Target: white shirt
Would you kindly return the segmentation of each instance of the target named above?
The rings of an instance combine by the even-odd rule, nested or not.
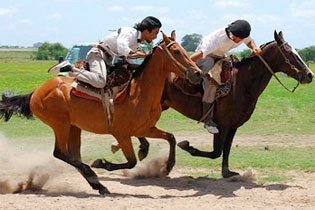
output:
[[[110,53],[116,55],[114,54],[121,56],[121,55],[126,56],[131,52],[129,51],[137,51],[141,48],[140,44],[141,43],[137,40],[141,38],[141,32],[136,30],[135,28],[127,27],[122,27],[121,29],[120,27],[120,32],[116,31],[110,34],[103,39],[100,44],[104,48]]]
[[[225,55],[225,53],[226,53],[232,49],[237,47],[241,44],[243,43],[248,44],[252,39],[250,36],[244,39],[238,43],[236,43],[229,38],[226,33],[225,28],[223,28],[215,31],[204,37],[199,45],[196,50],[197,51],[201,50],[203,53],[203,58],[210,54],[221,57]]]

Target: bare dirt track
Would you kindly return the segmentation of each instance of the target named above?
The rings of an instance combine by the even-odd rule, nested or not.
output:
[[[302,209],[315,209],[315,173],[308,173],[297,171],[288,171],[293,178],[289,183],[272,183],[260,184],[250,179],[234,182],[230,180],[200,177],[196,178],[188,176],[192,169],[175,167],[168,178],[131,179],[123,176],[122,172],[108,172],[100,170],[96,171],[102,183],[113,193],[105,196],[100,196],[96,191],[92,190],[80,174],[74,169],[58,160],[52,158],[51,152],[38,152],[30,154],[20,154],[18,149],[12,150],[2,143],[0,147],[0,192],[6,187],[16,187],[18,182],[27,181],[31,170],[35,169],[36,173],[33,178],[34,183],[40,184],[41,180],[49,173],[48,181],[39,192],[29,190],[15,194],[10,193],[0,194],[0,209],[174,209]],[[285,145],[300,146],[303,139],[304,146],[314,146],[314,136],[299,136],[298,143],[295,136],[281,135],[273,135],[271,136],[245,136],[237,137],[234,144],[243,145],[266,145],[286,143]],[[187,133],[180,133],[175,135],[182,140],[186,137],[195,144],[202,144],[205,139],[210,139],[207,134],[192,137]],[[240,173],[250,173],[244,171]],[[37,168],[38,164],[42,166]]]

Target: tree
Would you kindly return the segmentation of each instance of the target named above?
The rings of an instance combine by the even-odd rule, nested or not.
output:
[[[202,37],[202,36],[203,35],[194,33],[192,34],[188,34],[183,37],[181,41],[181,44],[184,49],[189,52],[195,51],[195,50],[201,41]]]
[[[43,43],[41,42],[37,42],[33,44],[33,48],[40,48],[38,47],[42,46]]]
[[[239,59],[241,60],[242,59],[250,56],[252,52],[250,49],[245,49],[239,52],[235,52],[231,53],[228,54],[235,54],[238,58]]]
[[[53,43],[51,44],[47,42],[44,42],[38,49],[38,50],[35,55],[35,58],[38,60],[58,60],[60,56],[66,56],[68,49],[63,46],[62,44],[58,43]]]
[[[312,62],[312,61],[315,62],[315,46],[311,46],[306,48],[305,48],[298,51],[299,54],[303,60],[304,61],[307,63]]]

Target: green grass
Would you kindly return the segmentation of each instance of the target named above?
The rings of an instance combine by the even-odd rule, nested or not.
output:
[[[315,83],[300,86],[293,95],[287,91],[273,78],[259,99],[254,112],[250,120],[239,129],[238,133],[245,134],[273,134],[277,133],[290,134],[315,134],[314,123],[315,125],[315,119],[311,113],[315,113],[315,108],[314,104],[315,98]],[[56,63],[56,61],[36,61],[29,59],[32,52],[27,51],[15,52],[6,52],[0,51],[0,56],[7,55],[5,61],[9,60],[11,62],[4,62],[0,58],[0,93],[9,90],[19,94],[29,93],[45,81],[54,76],[47,73],[47,69]],[[180,131],[200,131],[204,130],[202,124],[197,124],[196,121],[191,120],[171,109],[162,113],[161,118],[158,123],[158,126],[171,132]],[[39,120],[29,121],[14,118],[11,123],[1,125],[0,131],[9,136],[14,137],[25,134],[34,135],[50,135],[49,131]],[[289,87],[294,87],[296,83],[293,79],[280,76],[280,79]],[[29,129],[24,129],[28,125],[35,129],[32,131],[25,131]],[[311,64],[311,68],[315,71],[315,64]],[[19,128],[19,133],[16,128]]]

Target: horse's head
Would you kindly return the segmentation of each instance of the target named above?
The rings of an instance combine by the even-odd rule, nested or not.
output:
[[[278,50],[281,58],[277,60],[277,61],[279,65],[279,70],[280,70],[285,73],[289,76],[295,79],[299,82],[303,84],[304,83],[311,83],[314,76],[313,72],[308,68],[308,67],[294,48],[292,47],[284,40],[282,32],[277,33],[275,30],[274,34],[275,42],[276,40]]]
[[[195,63],[190,58],[188,54],[184,48],[178,43],[174,40],[176,35],[175,36],[175,31],[172,32],[172,37],[167,37],[162,31],[163,37],[163,41],[159,46],[159,47],[163,52],[164,53],[167,60],[164,64],[164,68],[166,71],[173,72],[181,77],[188,79],[191,83],[195,84],[199,84],[201,80],[201,75],[200,73],[201,71]]]

